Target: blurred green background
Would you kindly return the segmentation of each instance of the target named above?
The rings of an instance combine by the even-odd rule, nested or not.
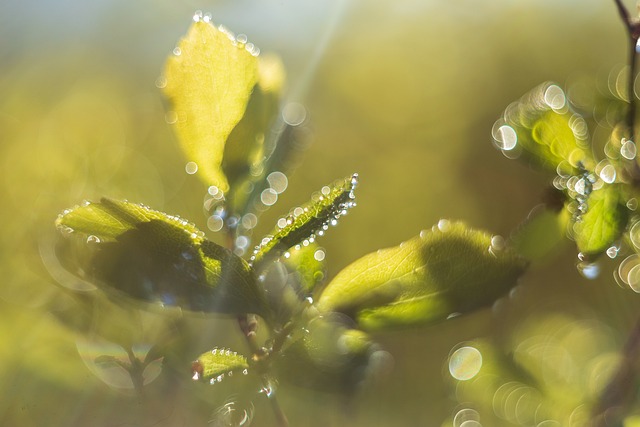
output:
[[[305,103],[314,130],[313,141],[301,165],[289,178],[289,189],[262,219],[257,232],[267,232],[281,215],[332,180],[359,172],[358,206],[319,242],[326,248],[330,276],[355,259],[378,248],[396,245],[447,217],[506,236],[540,200],[547,181],[544,176],[502,156],[491,144],[491,126],[507,105],[538,84],[549,79],[565,86],[586,76],[606,88],[610,72],[625,61],[626,36],[612,1],[466,0],[322,1],[301,0],[225,1],[28,1],[0,3],[0,180],[2,235],[0,247],[0,425],[13,426],[204,426],[232,391],[225,386],[201,387],[183,379],[188,372],[162,372],[156,381],[151,377],[144,400],[132,395],[121,372],[106,372],[90,362],[98,355],[114,350],[95,337],[126,335],[131,342],[177,341],[186,359],[216,345],[233,345],[242,350],[233,322],[207,318],[186,319],[188,334],[175,338],[169,321],[156,314],[130,314],[134,309],[118,308],[105,301],[87,312],[79,309],[77,298],[54,284],[66,281],[51,252],[55,215],[70,206],[105,195],[143,203],[189,219],[206,231],[202,202],[206,187],[183,169],[185,162],[164,116],[164,101],[155,85],[166,58],[190,24],[194,11],[200,8],[237,33],[245,33],[262,51],[280,54],[288,72],[288,100]],[[533,335],[562,352],[563,366],[547,356],[525,365],[537,376],[538,391],[557,388],[558,373],[544,371],[549,364],[578,370],[562,390],[584,389],[581,367],[600,357],[614,357],[634,319],[640,297],[616,286],[611,274],[616,262],[603,263],[601,277],[591,282],[578,275],[574,248],[569,244],[553,261],[532,268],[515,291],[490,309],[434,326],[374,337],[393,358],[393,371],[351,400],[281,384],[278,394],[294,426],[416,426],[463,425],[453,417],[463,408],[476,408],[482,425],[557,425],[504,413],[475,399],[483,392],[465,394],[452,380],[447,367],[449,353],[462,343],[482,336],[508,354],[518,354],[518,343]],[[257,400],[253,425],[271,425],[273,417],[265,403]],[[569,325],[579,325],[584,334],[562,341],[557,334]],[[558,412],[572,414],[578,402],[558,403]],[[615,362],[600,364],[593,375],[604,374]]]

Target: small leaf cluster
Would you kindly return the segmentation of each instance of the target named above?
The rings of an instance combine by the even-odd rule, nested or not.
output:
[[[507,108],[502,117],[495,123],[493,132],[494,143],[508,158],[518,158],[548,174],[561,202],[549,203],[549,207],[555,212],[559,221],[565,223],[569,236],[575,241],[582,260],[591,261],[606,252],[615,257],[625,230],[630,225],[637,222],[637,217],[631,214],[635,208],[637,193],[636,179],[638,172],[636,161],[636,148],[621,114],[613,118],[607,113],[607,121],[614,121],[609,138],[602,153],[597,153],[589,135],[588,121],[599,123],[606,121],[597,113],[603,109],[594,106],[592,116],[584,116],[576,111],[564,91],[556,84],[544,83]]]

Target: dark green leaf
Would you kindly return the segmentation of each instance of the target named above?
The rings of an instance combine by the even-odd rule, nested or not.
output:
[[[367,375],[376,374],[375,354],[378,349],[367,334],[359,330],[349,329],[337,319],[330,316],[312,320],[309,324],[305,336],[289,346],[275,362],[275,368],[280,377],[298,386],[330,392],[336,392],[349,393],[355,391],[360,384],[367,379]]]
[[[292,210],[287,217],[278,220],[278,226],[269,236],[265,237],[255,251],[251,259],[254,265],[280,256],[284,252],[297,245],[312,243],[316,237],[323,234],[331,225],[335,225],[339,217],[346,214],[348,209],[355,205],[355,196],[354,192],[359,177],[355,174],[350,177],[336,182],[331,186],[324,187],[321,192],[314,195],[311,201]]]
[[[262,292],[258,289],[253,272],[247,263],[228,250],[204,238],[204,234],[187,221],[132,203],[102,199],[100,203],[89,203],[67,211],[58,218],[57,226],[86,241],[92,252],[83,269],[85,277],[100,286],[116,290],[132,298],[163,305],[176,306],[195,311],[223,313],[239,313],[252,312],[264,316],[268,314]]]
[[[525,160],[538,167],[551,171],[575,175],[583,169],[592,170],[595,164],[589,151],[586,123],[582,117],[570,110],[564,92],[555,84],[545,83],[524,96],[519,102],[511,104],[494,127],[494,142],[510,158],[521,156]]]
[[[284,83],[284,69],[279,57],[267,55],[259,57],[258,80],[249,100],[245,113],[240,121],[235,127],[229,136],[225,145],[222,168],[230,184],[230,191],[226,198],[233,212],[238,212],[245,203],[250,194],[250,190],[265,173],[265,141],[267,137],[267,133],[279,110],[281,90]]]
[[[378,329],[431,323],[446,319],[451,313],[464,313],[492,302],[513,287],[526,266],[526,262],[513,251],[504,247],[503,239],[469,228],[461,223],[453,223],[443,220],[431,231],[423,231],[420,236],[403,243],[399,246],[378,251],[365,256],[345,268],[329,283],[319,299],[318,308],[323,312],[336,311],[351,315],[365,329]]]
[[[199,356],[197,360],[193,362],[192,367],[193,380],[203,380],[212,383],[222,381],[225,376],[229,377],[234,375],[247,374],[249,366],[247,359],[243,356],[229,349],[220,348],[216,348]]]
[[[619,239],[627,224],[629,217],[629,211],[626,207],[622,184],[604,184],[601,188],[591,192],[586,199],[586,212],[577,219],[573,227],[574,235],[579,251],[585,255],[590,256],[598,255],[604,252]]]

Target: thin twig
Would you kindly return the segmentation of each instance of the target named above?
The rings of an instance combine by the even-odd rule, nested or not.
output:
[[[638,373],[636,369],[637,360],[640,355],[640,319],[638,319],[626,342],[622,352],[622,359],[618,368],[608,384],[603,390],[597,403],[594,408],[592,426],[595,427],[603,427],[609,425],[610,419],[605,421],[605,416],[609,416],[606,418],[622,417],[624,407],[630,400],[635,389],[634,385],[636,382]]]
[[[637,100],[635,90],[635,83],[637,72],[637,47],[640,36],[640,24],[637,19],[632,18],[628,10],[624,5],[621,0],[614,0],[621,18],[627,31],[629,37],[628,56],[629,67],[630,67],[627,85],[627,95],[629,103],[626,119],[626,123],[629,133],[629,139],[636,144],[635,133],[636,108]],[[635,160],[633,164],[632,176],[635,181],[640,181],[640,166]]]

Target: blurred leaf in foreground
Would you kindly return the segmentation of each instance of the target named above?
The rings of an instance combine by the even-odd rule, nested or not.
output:
[[[257,50],[243,38],[235,36],[223,27],[215,27],[211,23],[198,20],[191,27],[167,61],[162,80],[165,94],[171,102],[173,110],[168,113],[169,122],[174,123],[181,145],[189,160],[195,163],[195,167],[207,184],[216,186],[225,193],[229,190],[229,183],[221,168],[226,141],[245,113],[251,94],[258,79],[258,67]]]
[[[492,302],[512,287],[526,267],[524,259],[505,246],[502,238],[469,228],[464,224],[442,220],[432,231],[424,231],[417,237],[403,243],[399,246],[377,251],[361,258],[345,268],[329,283],[320,298],[318,306],[321,311],[336,311],[351,315],[363,328],[372,330],[432,323],[443,320],[452,313],[464,313]]]
[[[115,289],[130,297],[163,305],[176,306],[195,311],[226,313],[240,313],[251,312],[265,316],[267,312],[263,295],[258,288],[252,270],[246,262],[226,249],[204,238],[204,234],[185,220],[133,203],[102,199],[100,203],[87,203],[64,212],[57,220],[58,227],[72,238],[76,236],[86,242],[87,249],[93,252],[83,269],[87,279],[110,289]]]

